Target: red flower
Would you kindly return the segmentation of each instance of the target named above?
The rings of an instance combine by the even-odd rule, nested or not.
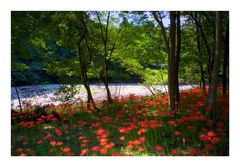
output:
[[[124,135],[123,137],[122,135],[119,139],[122,141],[126,140],[125,139]]]
[[[111,143],[105,146],[106,149],[111,149],[115,144],[111,142]]]
[[[202,115],[200,116],[199,117],[200,122],[201,121],[205,121],[206,119],[206,117]]]
[[[212,131],[208,132],[207,136],[210,137],[214,137],[215,135],[216,134]]]
[[[112,153],[111,156],[125,156],[125,154],[121,153]]]
[[[43,143],[43,141],[42,140],[37,140],[39,141],[35,141],[37,142],[35,143],[39,145]]]
[[[16,152],[20,152],[23,151],[23,148],[18,148],[17,147]]]
[[[85,155],[87,153],[88,149],[83,149],[80,155],[81,156]]]
[[[71,151],[72,150],[68,147],[64,147],[60,149],[63,150],[61,151],[66,153]]]
[[[213,145],[209,144],[207,144],[206,147],[207,150],[209,151],[213,150]]]
[[[165,148],[159,145],[157,145],[156,147],[155,145],[155,150],[159,151],[163,151],[164,149]]]
[[[59,138],[62,134],[62,131],[59,129],[57,128],[54,130],[58,137],[59,135]]]
[[[22,153],[18,156],[27,156],[27,154]]]
[[[85,139],[81,142],[86,143],[90,142],[88,141],[90,140]]]
[[[199,154],[199,150],[197,149],[192,149],[188,151],[188,154],[193,155],[198,155]]]
[[[139,153],[140,152],[144,151],[144,148],[143,148],[139,146],[138,149]]]
[[[123,133],[128,134],[131,129],[129,128],[119,128],[119,132]]]
[[[98,129],[96,133],[97,135],[101,135],[104,134],[104,129]]]
[[[188,130],[193,130],[193,126],[190,125],[188,126],[187,127]]]
[[[67,156],[72,156],[74,154],[71,152],[67,152]]]
[[[181,132],[177,131],[176,130],[174,134],[177,136],[180,136],[181,134]]]
[[[52,141],[51,140],[50,145],[55,146],[61,146],[63,143],[59,141],[55,142],[57,141]]]
[[[106,148],[102,148],[101,150],[100,148],[100,154],[104,155],[105,154],[106,154],[108,150]]]
[[[128,144],[126,148],[129,150],[131,150],[133,147],[133,145],[129,144],[129,146]]]
[[[141,137],[138,139],[140,142],[144,142],[145,141],[145,137]]]
[[[140,135],[142,134],[140,133],[146,133],[148,131],[146,129],[142,128],[139,130],[138,130],[137,134]]]
[[[206,135],[202,134],[199,136],[199,139],[202,141],[207,141],[208,139],[208,137]]]
[[[133,143],[135,145],[140,145],[142,143],[140,141],[136,140],[134,140]]]
[[[172,155],[177,155],[178,153],[179,152],[175,149],[172,149],[171,152]]]
[[[42,139],[47,140],[49,139],[53,137],[52,136],[51,134],[48,134]]]
[[[79,136],[78,139],[81,140],[85,138],[84,136]]]
[[[220,139],[216,137],[212,137],[214,138],[210,139],[210,142],[213,144],[215,144],[219,142],[220,140]]]
[[[92,151],[98,151],[100,148],[97,146],[93,146],[91,150]]]
[[[168,124],[172,126],[176,127],[177,125],[174,121],[170,120],[169,122],[168,120]]]

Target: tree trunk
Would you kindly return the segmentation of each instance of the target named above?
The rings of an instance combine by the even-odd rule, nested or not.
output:
[[[177,15],[177,48],[176,52],[175,71],[175,77],[176,77],[175,79],[176,83],[175,81],[176,91],[176,101],[180,101],[179,85],[178,73],[179,71],[180,56],[181,50],[181,32],[180,17],[180,13],[178,10]]]
[[[83,50],[81,45],[83,40],[85,39],[87,32],[87,28],[85,24],[84,17],[84,13],[82,12],[76,12],[76,15],[78,19],[80,28],[79,31],[80,31],[80,35],[79,40],[77,44],[78,54],[79,59],[80,71],[81,79],[85,88],[87,92],[88,103],[92,102],[94,103],[93,97],[92,96],[89,84],[87,74],[87,70],[86,63],[84,59]]]
[[[78,47],[78,54],[79,58],[80,68],[81,79],[85,88],[87,92],[87,96],[88,100],[87,101],[88,103],[93,102],[94,102],[91,92],[90,87],[88,81],[87,73],[84,60],[83,56],[83,52],[81,47],[79,42]]]
[[[211,81],[209,91],[208,102],[208,106],[211,110],[212,111],[211,116],[212,119],[215,123],[217,119],[216,106],[216,97],[217,91],[218,75],[218,71],[220,66],[221,52],[221,12],[216,12],[216,29],[215,52],[213,65],[211,77]]]
[[[226,35],[224,45],[225,45],[224,52],[224,56],[223,71],[223,94],[226,95],[227,91],[227,69],[228,65],[229,49],[229,23],[226,31]]]
[[[175,83],[175,50],[175,46],[176,38],[175,40],[176,30],[176,13],[172,11],[170,11],[170,48],[169,46],[170,50],[168,57],[168,85],[169,103],[169,107],[172,112],[175,108],[175,97],[176,93],[175,88],[176,90]]]
[[[190,14],[191,18],[195,21],[196,26],[199,28],[202,38],[207,50],[208,56],[208,69],[207,69],[209,77],[209,83],[210,85],[211,75],[211,65],[212,55],[210,49],[209,44],[205,35],[202,27],[198,19],[196,19],[198,18],[192,15],[194,14]],[[213,55],[215,53],[214,51]]]
[[[97,14],[96,12],[98,20],[101,25],[100,27],[101,33],[102,38],[104,46],[104,52],[103,67],[103,71],[101,75],[100,73],[100,77],[102,77],[101,81],[102,80],[104,84],[106,89],[108,102],[110,102],[111,104],[112,100],[111,93],[108,86],[108,65],[109,63],[107,62],[108,52],[108,30],[110,15],[110,11],[107,12],[107,17],[105,31],[103,31],[101,20],[99,15],[97,11]],[[111,55],[113,51],[115,46],[113,46],[111,53]],[[110,63],[110,60],[109,61]]]
[[[201,76],[200,87],[202,87],[202,89],[205,93],[206,90],[206,86],[205,86],[206,84],[205,83],[204,72],[202,60],[202,54],[201,45],[199,33],[199,29],[197,25],[196,26],[196,30],[197,44],[198,50],[200,57],[199,63],[200,67],[200,72]]]
[[[20,112],[22,112],[22,108],[21,101],[19,94],[19,93],[16,86],[14,86],[17,96],[19,104]]]

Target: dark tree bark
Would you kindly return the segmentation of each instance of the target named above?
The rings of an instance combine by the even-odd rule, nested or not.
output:
[[[223,70],[223,94],[226,95],[227,91],[227,69],[228,65],[229,51],[229,23],[228,23],[226,32],[226,36],[224,42],[224,46],[225,46],[224,51],[224,55]]]
[[[87,75],[87,71],[84,60],[83,54],[83,50],[81,46],[81,42],[79,42],[78,47],[78,54],[79,58],[80,68],[81,79],[85,88],[87,92],[87,98],[88,98],[87,102],[90,103],[90,102],[94,102],[90,88]]]
[[[200,69],[201,79],[200,83],[200,87],[202,87],[202,90],[205,91],[206,91],[206,87],[204,73],[202,58],[202,52],[200,38],[199,29],[197,25],[196,26],[196,31],[197,45],[200,58],[199,63]]]
[[[19,93],[16,86],[14,86],[17,96],[19,104],[20,112],[22,112],[22,108],[21,101],[19,94]]]
[[[210,47],[204,32],[200,22],[197,18],[198,17],[194,16],[191,12],[190,15],[192,19],[193,19],[195,23],[198,27],[200,31],[202,38],[207,50],[208,56],[208,65],[207,63],[208,67],[208,71],[207,69],[209,78],[209,82],[210,84],[211,76],[211,71],[212,55],[210,49]]]
[[[211,110],[211,117],[214,122],[216,122],[217,118],[216,107],[216,97],[217,91],[218,75],[218,71],[220,66],[221,52],[221,36],[222,38],[221,29],[221,12],[216,12],[216,32],[216,39],[215,48],[216,46],[215,52],[213,66],[211,77],[211,81],[209,91],[208,102],[208,106]]]
[[[178,10],[177,15],[177,48],[176,52],[175,71],[175,75],[176,79],[175,77],[176,94],[176,101],[180,101],[179,85],[179,81],[178,77],[179,69],[180,58],[181,48],[181,32],[180,17],[180,13]]]
[[[176,34],[176,14],[174,11],[170,11],[170,48],[170,53],[168,57],[168,83],[169,101],[169,106],[171,111],[173,111],[175,108],[175,103],[176,99],[175,97],[176,93],[176,89],[175,82],[176,84],[175,78],[176,80],[175,73],[175,52]]]
[[[108,69],[109,63],[107,59],[108,55],[108,29],[110,16],[110,12],[107,12],[107,17],[105,30],[104,31],[102,25],[101,20],[98,12],[97,14],[96,12],[98,20],[101,25],[100,26],[101,34],[104,46],[104,52],[103,65],[103,69],[100,73],[100,78],[102,82],[103,82],[106,89],[108,102],[112,102],[112,99],[110,90],[108,84],[109,84],[108,79]],[[115,48],[115,43],[114,46]],[[111,53],[112,55],[112,52]]]
[[[87,101],[88,103],[93,102],[94,104],[94,102],[90,88],[88,80],[87,71],[87,63],[85,61],[83,50],[82,43],[84,39],[86,39],[87,32],[87,28],[84,19],[84,13],[82,12],[77,12],[76,14],[78,18],[79,23],[79,27],[80,35],[77,45],[79,61],[80,69],[80,73],[81,79],[85,88],[87,92],[87,96],[88,100]],[[87,46],[88,48],[88,45]]]

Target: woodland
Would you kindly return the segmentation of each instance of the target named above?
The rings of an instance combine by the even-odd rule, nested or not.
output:
[[[11,152],[13,156],[229,156],[229,12],[221,11],[11,11],[11,87],[16,93],[19,108],[11,108]],[[53,84],[62,84],[59,92],[68,95],[64,102],[57,105],[51,104],[40,106],[30,104],[24,105],[20,90],[21,86],[50,85]],[[150,95],[137,95],[133,93],[126,96],[113,96],[109,85],[123,83],[137,83],[150,91]],[[86,93],[86,100],[68,101],[70,96],[77,95],[76,85],[81,85]],[[94,98],[92,84],[100,84],[104,86],[103,100]],[[181,90],[180,85],[191,85],[191,89]],[[155,89],[159,85],[164,86],[164,90]]]

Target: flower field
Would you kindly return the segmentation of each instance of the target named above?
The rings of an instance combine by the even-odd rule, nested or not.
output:
[[[83,102],[75,104],[64,104],[56,106],[52,105],[46,106],[41,108],[33,106],[21,112],[12,111],[11,121],[11,147],[13,156],[225,156],[229,155],[229,100],[228,96],[223,96],[219,87],[217,101],[217,119],[215,122],[211,120],[211,111],[207,107],[207,93],[203,93],[198,87],[190,90],[181,92],[181,103],[177,103],[178,109],[173,112],[169,112],[167,95],[164,94],[156,96],[138,96],[132,95],[115,99],[111,104],[105,101],[101,101],[95,102],[95,105],[87,105]]]

